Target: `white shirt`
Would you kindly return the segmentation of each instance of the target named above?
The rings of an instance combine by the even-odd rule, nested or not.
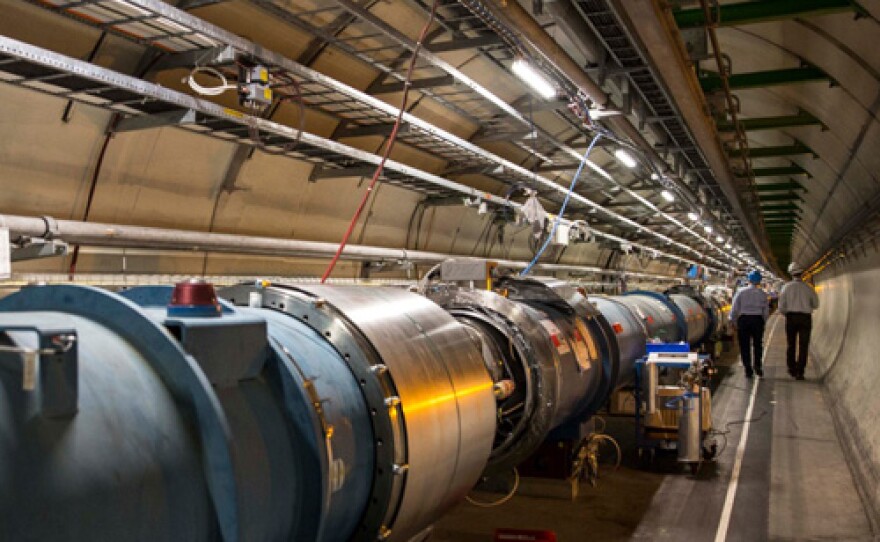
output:
[[[751,285],[738,291],[734,297],[731,311],[729,316],[730,320],[735,322],[740,315],[760,315],[766,320],[769,316],[769,300],[767,294],[761,289],[754,285]]]
[[[811,286],[798,279],[795,279],[785,284],[782,289],[779,301],[779,310],[782,314],[799,313],[810,314],[819,307],[819,301],[817,295]]]

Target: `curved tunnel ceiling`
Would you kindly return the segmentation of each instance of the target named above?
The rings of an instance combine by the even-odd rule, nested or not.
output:
[[[721,2],[721,21],[716,31],[722,52],[730,59],[732,89],[740,104],[740,117],[746,125],[758,119],[772,119],[747,131],[752,163],[774,252],[783,268],[792,259],[808,266],[833,247],[848,230],[858,225],[853,218],[865,217],[876,208],[880,184],[878,177],[880,138],[880,55],[876,55],[876,37],[880,32],[880,3],[827,1],[789,2],[788,14],[773,13],[771,8],[785,3],[774,0],[750,3],[750,10],[743,10],[744,2]],[[688,2],[674,15],[682,28],[691,28],[701,4]],[[703,73],[718,71],[713,59],[699,62]],[[712,94],[708,76],[703,82],[708,95]]]

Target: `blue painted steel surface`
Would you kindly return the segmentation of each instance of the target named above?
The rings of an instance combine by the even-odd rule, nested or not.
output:
[[[632,383],[636,360],[644,356],[646,351],[647,333],[644,325],[632,311],[615,297],[595,296],[588,296],[589,301],[595,304],[598,310],[610,325],[613,332],[612,339],[617,346],[619,360],[618,376],[613,389]]]
[[[245,313],[258,315],[268,322],[272,348],[281,362],[274,371],[278,396],[284,397],[289,414],[293,416],[293,430],[300,445],[294,452],[294,462],[302,474],[302,483],[311,490],[302,494],[295,507],[299,534],[294,540],[344,540],[354,531],[363,514],[371,490],[374,459],[374,441],[368,410],[358,383],[340,354],[315,331],[292,316],[266,309],[239,309]],[[322,423],[305,389],[307,379],[319,398],[326,399],[322,404],[322,413],[326,421]],[[326,424],[332,427],[332,438],[325,438]]]
[[[0,465],[0,539],[79,540],[212,540],[344,540],[350,536],[366,502],[371,482],[373,439],[359,386],[338,354],[313,331],[290,317],[260,309],[238,309],[226,304],[222,318],[167,318],[165,309],[171,288],[142,288],[124,293],[146,307],[105,291],[79,287],[37,287],[9,296],[0,305],[0,323],[38,321],[40,325],[74,330],[79,335],[81,410],[69,420],[54,422],[39,414],[40,394],[21,391],[22,364],[17,353],[0,352]],[[198,343],[215,341],[216,335],[186,341],[188,332],[205,329],[208,324],[231,336],[249,339],[227,351],[203,347]],[[305,390],[307,380],[324,394],[323,412],[333,427],[332,440],[320,430],[315,433],[314,406]],[[237,364],[248,369],[234,372],[239,378],[211,385],[202,367]],[[37,347],[36,334],[19,330],[5,334],[15,345]],[[178,338],[201,354],[198,361],[182,350]],[[262,328],[262,344],[252,334],[256,324]],[[271,321],[271,349],[266,337],[266,320]],[[47,309],[40,312],[18,312],[24,308]]]
[[[709,316],[710,311],[703,307],[700,302],[696,298],[682,294],[672,294],[667,296],[678,308],[683,318],[686,325],[686,340],[693,346],[698,346],[704,343],[708,339],[712,332],[711,323]]]
[[[83,356],[84,345],[80,344],[80,364],[102,365],[100,345],[118,336],[117,340],[123,340],[137,352],[136,362],[152,369],[161,379],[185,416],[195,418],[202,459],[202,468],[221,535],[224,540],[238,540],[241,534],[239,520],[235,479],[231,447],[231,434],[228,422],[216,394],[193,358],[185,353],[173,336],[153,319],[139,306],[117,295],[96,288],[77,286],[40,286],[27,288],[0,301],[0,311],[46,311],[83,317],[80,322],[92,322],[102,327],[103,332],[95,336],[90,347],[96,349],[95,358],[88,363]],[[105,534],[99,529],[91,540],[120,539]],[[81,375],[83,393],[89,387],[84,366]],[[62,536],[66,528],[63,521],[55,525],[57,536]],[[123,426],[132,423],[136,425],[138,416],[133,412],[132,419],[118,422]],[[96,455],[92,461],[100,461],[103,456],[112,453],[113,447]],[[100,383],[120,391],[113,380]],[[113,502],[112,494],[107,490],[106,500]],[[87,340],[77,328],[81,343]],[[100,384],[96,384],[96,395],[101,395]],[[85,400],[81,397],[81,411],[85,406]],[[98,528],[102,525],[98,521],[94,528]],[[163,432],[156,430],[153,436]],[[164,539],[159,534],[155,539]],[[95,399],[103,406],[101,399]]]
[[[219,537],[198,443],[187,414],[143,352],[113,330],[88,318],[57,312],[32,311],[1,315],[5,318],[75,328],[79,339],[79,411],[74,417],[59,419],[40,416],[40,390],[23,392],[19,355],[0,351],[0,540],[87,540],[91,541],[148,540],[206,540]],[[11,332],[0,338],[21,346],[37,347],[33,333]]]

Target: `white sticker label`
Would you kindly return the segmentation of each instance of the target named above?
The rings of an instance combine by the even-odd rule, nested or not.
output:
[[[11,277],[11,252],[10,237],[8,228],[0,227],[0,279],[7,279]]]
[[[23,353],[23,371],[22,388],[26,391],[33,391],[36,386],[36,373],[38,357],[38,352],[34,350],[28,350]]]

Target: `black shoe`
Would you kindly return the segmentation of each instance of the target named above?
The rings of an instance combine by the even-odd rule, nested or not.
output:
[[[799,374],[795,377],[797,381],[798,380],[801,381],[805,380],[805,376],[803,374]]]
[[[764,376],[763,370],[761,369],[756,369],[755,372],[757,376],[763,378]]]
[[[747,379],[752,379],[753,377],[753,373],[751,371],[747,371],[745,375]]]

